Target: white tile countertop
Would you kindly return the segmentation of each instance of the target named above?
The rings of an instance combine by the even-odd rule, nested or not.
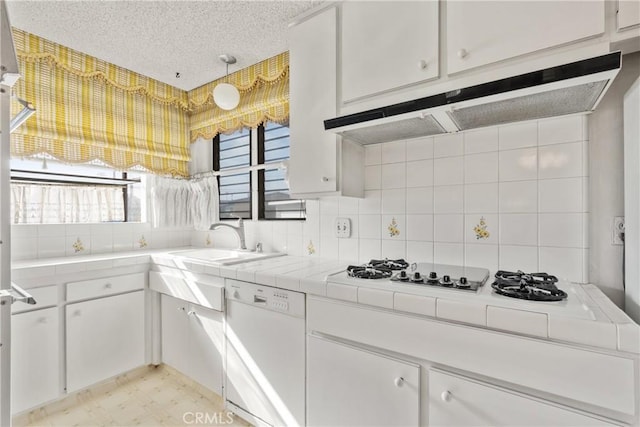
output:
[[[366,305],[490,329],[550,340],[640,354],[640,327],[602,293],[596,286],[562,282],[559,287],[569,294],[568,299],[560,302],[539,302],[518,300],[495,294],[490,285],[492,276],[477,293],[384,281],[347,279],[340,275],[350,263],[316,257],[284,256],[224,266],[179,256],[179,251],[193,248],[173,248],[171,249],[127,252],[77,257],[56,258],[13,262],[12,269],[13,279],[40,277],[49,275],[128,265],[149,263],[153,266],[174,268],[261,284]]]

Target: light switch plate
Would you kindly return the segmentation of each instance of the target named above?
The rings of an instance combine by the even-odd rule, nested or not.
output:
[[[339,238],[349,238],[351,233],[351,222],[349,218],[336,218],[335,225],[334,230],[335,228],[335,236]]]

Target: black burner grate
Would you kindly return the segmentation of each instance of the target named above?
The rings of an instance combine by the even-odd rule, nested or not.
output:
[[[380,266],[381,267],[374,267],[369,265],[361,266],[353,266],[351,265],[347,267],[347,272],[350,277],[365,279],[379,279],[390,278],[392,275],[392,270],[388,268]]]
[[[546,273],[532,273],[528,274],[521,271],[514,272],[502,271],[498,271],[495,275],[495,280],[492,284],[492,287],[498,294],[520,299],[540,301],[559,301],[567,298],[567,294],[563,291],[557,288],[556,284],[558,280],[555,276],[550,275]]]

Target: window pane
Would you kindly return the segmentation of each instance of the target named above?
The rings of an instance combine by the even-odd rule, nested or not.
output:
[[[220,202],[220,219],[232,219],[237,217],[241,217],[247,219],[251,219],[251,183],[250,172],[219,176],[218,180],[219,184]],[[219,157],[218,162],[220,171],[231,168],[243,167],[250,166],[251,157],[250,152],[250,129],[244,129],[229,135],[219,135]]]
[[[264,194],[262,195],[263,205],[264,219],[304,219],[306,215],[304,200],[291,199],[285,171],[280,169],[266,169],[261,177],[264,190]],[[285,160],[290,157],[290,145],[289,130],[287,126],[274,123],[266,123],[264,130],[264,158],[265,164]]]
[[[11,185],[11,222],[17,224],[64,223],[86,223],[117,222],[146,220],[146,194],[145,175],[137,172],[128,172],[126,179],[139,179],[140,182],[127,184],[120,180],[124,177],[123,172],[102,165],[90,164],[67,164],[48,158],[46,162],[41,159],[17,159],[11,159],[12,178]],[[114,180],[109,183],[116,185],[99,182],[101,180]]]

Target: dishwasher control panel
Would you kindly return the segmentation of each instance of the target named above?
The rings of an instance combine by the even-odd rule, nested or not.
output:
[[[226,279],[225,287],[227,300],[232,301],[236,301],[270,310],[289,314],[298,317],[304,318],[305,314],[305,297],[304,293],[287,290],[230,279]]]

